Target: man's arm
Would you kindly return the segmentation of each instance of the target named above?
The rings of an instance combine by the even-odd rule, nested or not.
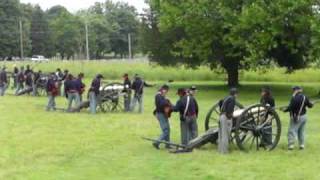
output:
[[[311,102],[310,101],[308,97],[306,97],[306,106],[309,108],[313,108],[314,104]]]
[[[153,87],[153,85],[149,84],[144,81],[144,86],[147,87]]]
[[[285,111],[283,112],[288,112],[292,111],[294,103],[294,96],[290,101],[290,102],[287,108],[283,110]]]

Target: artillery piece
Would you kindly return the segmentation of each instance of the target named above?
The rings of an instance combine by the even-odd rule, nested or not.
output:
[[[259,104],[250,106],[245,108],[241,104],[237,103],[233,116],[233,124],[230,142],[237,144],[238,148],[243,151],[258,150],[262,149],[269,151],[273,150],[278,144],[280,139],[281,133],[281,122],[279,117],[275,109]],[[217,143],[219,135],[219,117],[221,113],[219,103],[216,103],[209,111],[206,116],[205,125],[206,132],[193,140],[187,145],[183,145],[171,143],[170,142],[160,141],[148,138],[144,138],[144,139],[155,142],[159,142],[163,144],[167,144],[177,149],[173,152],[191,152],[193,149],[198,148],[208,143]]]

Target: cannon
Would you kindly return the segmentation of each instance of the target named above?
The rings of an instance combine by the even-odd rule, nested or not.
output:
[[[125,91],[124,90],[130,87],[123,87],[125,86],[121,83],[110,83],[100,88],[99,103],[98,107],[99,107],[101,111],[105,113],[110,112],[120,112],[124,110],[124,105],[123,100],[125,96],[129,96],[129,94]]]
[[[233,116],[233,125],[231,134],[230,138],[230,142],[236,144],[240,150],[248,152],[254,150],[263,150],[270,151],[276,148],[280,140],[281,132],[281,122],[279,117],[277,113],[273,108],[259,104],[254,105],[247,107],[243,107],[240,103],[236,103],[235,110]],[[206,132],[198,137],[189,142],[189,144],[185,145],[176,144],[152,139],[143,137],[143,139],[155,142],[159,142],[163,144],[167,144],[171,146],[176,148],[175,153],[186,152],[190,152],[194,149],[202,146],[209,143],[213,143],[216,144],[219,136],[219,117],[221,113],[219,103],[217,103],[208,111],[205,121],[205,126]]]

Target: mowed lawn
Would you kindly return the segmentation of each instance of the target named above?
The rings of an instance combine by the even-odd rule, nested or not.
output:
[[[320,159],[320,120],[319,116],[320,106],[316,106],[309,114],[309,120],[307,128],[307,142],[305,151],[287,151],[287,135],[288,114],[280,113],[283,126],[281,141],[277,149],[271,152],[264,151],[245,153],[234,147],[230,155],[221,155],[217,153],[217,147],[210,144],[189,154],[171,154],[164,150],[155,150],[149,142],[142,140],[141,136],[156,138],[160,132],[158,123],[152,115],[153,105],[153,98],[157,88],[150,88],[146,90],[145,101],[145,114],[127,113],[116,113],[89,115],[86,110],[78,114],[71,114],[60,112],[45,112],[44,107],[47,101],[45,97],[38,98],[27,96],[17,97],[10,95],[0,98],[0,179],[96,179],[246,179],[319,179]],[[206,113],[211,105],[226,94],[226,88],[220,82],[176,82],[171,85],[170,99],[176,101],[176,88],[188,86],[195,84],[200,88],[197,96],[200,106],[199,129],[200,133],[204,133],[204,121]],[[240,102],[246,105],[255,104],[259,98],[259,90],[263,83],[242,83]],[[279,83],[272,85],[278,105],[286,105],[290,96],[290,84]],[[174,115],[171,119],[172,139],[175,143],[180,141],[180,132],[178,116]],[[317,94],[317,89],[320,84],[303,84],[310,96]],[[67,107],[65,98],[58,98],[58,107]]]

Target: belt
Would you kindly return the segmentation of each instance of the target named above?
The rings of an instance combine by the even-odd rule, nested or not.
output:
[[[78,93],[78,91],[76,90],[69,90],[68,93]]]

